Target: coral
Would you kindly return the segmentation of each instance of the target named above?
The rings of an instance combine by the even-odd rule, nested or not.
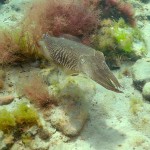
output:
[[[122,17],[127,21],[128,21],[131,26],[134,27],[135,27],[136,23],[134,15],[133,6],[132,8],[131,4],[123,2],[119,0],[108,0],[104,1],[104,0],[102,1],[104,6],[103,5],[104,9],[105,15],[107,14],[112,17],[112,16],[116,18],[118,18]]]
[[[56,99],[50,94],[49,94],[47,85],[43,82],[42,78],[38,77],[35,77],[30,80],[32,81],[29,81],[29,83],[23,86],[23,90],[22,91],[25,96],[32,102],[36,105],[41,108],[48,107],[50,105],[55,104],[56,106],[57,102]]]
[[[36,2],[32,7],[27,16],[30,20],[30,21],[34,20],[33,24],[35,25],[35,21],[38,26],[40,23],[43,33],[49,32],[47,33],[52,34],[58,36],[65,33],[80,37],[85,36],[89,36],[92,32],[96,30],[99,23],[99,12],[93,7],[86,7],[83,1],[79,3],[71,1],[72,2],[59,1],[55,1],[51,0],[53,1],[43,1],[38,3]]]
[[[1,109],[0,112],[0,130],[5,131],[3,132],[8,132],[13,129],[16,125],[15,118],[13,114],[6,109],[4,108],[5,109]]]

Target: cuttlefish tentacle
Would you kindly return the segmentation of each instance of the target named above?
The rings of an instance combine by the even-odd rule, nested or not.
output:
[[[96,51],[95,55],[91,56],[82,56],[81,61],[82,65],[80,65],[82,68],[82,72],[84,72],[86,74],[92,79],[103,86],[108,89],[116,92],[121,92],[118,89],[121,87],[118,81],[108,67],[105,62],[105,59],[102,53],[98,51]],[[92,69],[89,69],[90,68]]]
[[[118,81],[111,71],[110,70],[105,62],[105,58],[103,54],[103,53],[100,52],[93,49],[94,48],[89,47],[77,42],[62,38],[58,38],[50,36],[46,34],[45,34],[42,39],[39,43],[40,44],[42,48],[41,50],[44,56],[48,59],[50,59],[59,64],[75,72],[82,72],[89,76],[92,79],[107,89],[110,90],[117,92],[122,92],[118,89],[121,87]]]

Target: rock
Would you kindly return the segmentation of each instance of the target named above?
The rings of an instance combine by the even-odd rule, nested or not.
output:
[[[37,135],[33,141],[32,142],[30,146],[30,150],[48,150],[49,148],[49,141],[44,141]]]
[[[42,129],[39,129],[38,133],[40,138],[43,140],[45,140],[49,139],[51,135],[47,129],[46,129],[40,128]]]
[[[147,48],[145,44],[145,41],[141,40],[138,40],[138,39],[134,41],[133,44],[133,50],[132,48],[133,52],[132,57],[133,60],[137,60],[141,58],[147,54]]]
[[[51,124],[58,130],[62,132],[64,135],[69,136],[75,136],[79,134],[85,123],[87,119],[88,115],[87,111],[86,111],[82,105],[74,101],[69,101],[65,104],[67,105],[57,107],[51,111],[50,120]]]
[[[135,88],[136,88],[141,91],[142,91],[142,89],[145,83],[150,82],[150,58],[142,58],[144,59],[140,59],[137,61],[136,62],[133,66],[132,69],[132,75],[133,81]]]
[[[0,97],[0,105],[5,105],[9,104],[14,100],[14,96],[10,95],[6,96]]]
[[[31,149],[25,146],[21,141],[18,141],[14,143],[14,145],[9,149],[12,150],[31,150]]]
[[[96,91],[95,84],[92,80],[85,76],[86,75],[81,74],[74,76],[68,73],[68,74],[60,68],[56,67],[51,67],[47,69],[42,69],[42,70],[39,74],[43,77],[44,81],[49,85],[49,91],[51,91],[52,95],[54,95],[58,97],[62,97],[67,95],[68,96],[72,97],[72,99],[77,100],[75,99],[85,101],[88,99],[92,99]]]
[[[53,127],[55,128],[63,134],[70,137],[78,135],[83,127],[86,121],[88,116],[87,107],[87,101],[92,99],[96,91],[95,88],[95,84],[93,81],[81,74],[74,76],[68,74],[60,68],[50,67],[52,68],[47,69],[43,69],[40,73],[43,78],[47,83],[49,86],[49,91],[58,98],[58,106],[53,108],[47,112],[44,116],[46,116],[46,120],[49,120]]]
[[[150,82],[149,82],[145,84],[142,91],[142,94],[145,99],[150,101]]]

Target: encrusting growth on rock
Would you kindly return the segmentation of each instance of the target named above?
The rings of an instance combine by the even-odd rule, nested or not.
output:
[[[58,64],[59,64],[70,70],[73,70],[75,73],[82,72],[89,76],[95,81],[103,86],[108,89],[117,92],[122,92],[117,88],[121,87],[119,83],[108,67],[105,62],[104,54],[80,43],[62,38],[58,38],[50,36],[46,33],[43,37],[43,39],[39,42],[42,48],[43,55],[48,59],[50,60],[51,59]]]

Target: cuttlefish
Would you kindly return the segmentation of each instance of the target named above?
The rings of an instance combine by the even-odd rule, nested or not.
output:
[[[39,43],[41,47],[42,54],[49,60],[51,60],[57,64],[58,64],[70,70],[71,70],[75,73],[83,73],[90,77],[90,78],[104,87],[109,90],[111,90],[119,93],[121,92],[119,89],[121,86],[116,78],[110,70],[105,61],[105,58],[102,52],[96,50],[81,43],[67,39],[61,37],[57,37],[49,36],[48,34],[44,34],[42,38]]]

